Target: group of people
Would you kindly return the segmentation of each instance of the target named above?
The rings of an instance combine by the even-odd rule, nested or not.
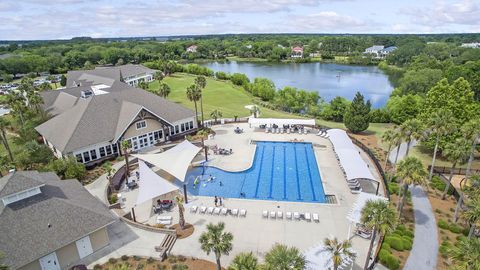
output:
[[[243,129],[241,129],[238,127],[237,126],[234,130],[234,131],[236,134],[240,134],[243,133]]]
[[[214,202],[216,207],[219,206],[225,206],[223,205],[223,201],[222,197],[219,197],[215,196],[214,198]]]

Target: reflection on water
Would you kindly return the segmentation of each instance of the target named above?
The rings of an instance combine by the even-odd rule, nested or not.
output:
[[[365,97],[371,101],[374,108],[376,108],[384,106],[393,88],[388,79],[387,75],[375,66],[366,66],[344,65],[325,63],[261,63],[239,62],[232,61],[228,62],[209,62],[201,64],[215,71],[222,71],[230,73],[244,73],[252,80],[256,77],[264,77],[273,81],[278,89],[287,86],[291,86],[310,91],[317,91],[324,100],[329,101],[337,96],[341,96],[351,100],[357,91],[361,92]]]

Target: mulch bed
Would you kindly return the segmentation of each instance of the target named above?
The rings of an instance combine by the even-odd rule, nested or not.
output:
[[[178,224],[176,224],[170,227],[170,229],[172,229],[176,230],[177,238],[178,239],[183,239],[188,237],[192,235],[194,231],[194,226],[190,224],[186,223],[185,226],[184,230],[181,230],[180,225]]]

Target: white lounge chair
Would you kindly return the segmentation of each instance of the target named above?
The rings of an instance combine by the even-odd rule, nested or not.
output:
[[[327,135],[324,136],[324,138],[328,139],[329,137],[328,133]]]
[[[304,134],[307,134],[308,133],[307,129],[304,129]]]
[[[238,209],[232,209],[231,212],[232,215],[234,216],[238,216]]]
[[[298,212],[294,212],[293,215],[294,219],[299,220],[300,218],[300,214]]]
[[[264,218],[268,218],[268,211],[264,210],[262,213],[262,217]]]
[[[271,211],[270,214],[270,218],[275,219],[276,217],[276,212],[275,211]]]
[[[212,214],[214,210],[214,208],[212,207],[208,207],[207,210],[207,214]]]
[[[282,211],[278,211],[277,214],[277,218],[279,219],[283,219],[283,212]]]
[[[313,221],[318,222],[319,222],[319,215],[317,213],[313,213],[312,215],[313,219]]]
[[[287,134],[290,134],[290,129],[287,129]]]
[[[191,207],[190,210],[191,213],[196,213],[198,208],[195,204],[194,206]]]
[[[311,221],[311,214],[307,212],[307,213],[304,214],[304,216],[305,220],[310,221]]]
[[[216,206],[213,212],[213,214],[218,215],[220,214],[221,209],[217,207]]]
[[[228,208],[222,208],[221,210],[221,214],[225,216],[226,216],[228,212]]]
[[[241,209],[239,213],[239,216],[242,217],[246,217],[247,211],[245,209]]]
[[[286,218],[288,219],[292,219],[292,213],[290,212],[286,212]]]
[[[354,194],[358,194],[362,192],[362,188],[351,188],[351,193]]]
[[[200,213],[205,214],[205,213],[207,209],[207,207],[203,206],[201,207],[200,208]]]

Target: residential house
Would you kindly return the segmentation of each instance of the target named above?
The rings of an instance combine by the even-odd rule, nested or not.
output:
[[[112,80],[120,80],[132,86],[137,86],[141,82],[150,82],[154,80],[154,76],[155,70],[146,67],[142,65],[130,64],[118,66],[97,67],[92,70],[82,70],[68,71],[67,76],[67,87],[75,87],[89,85],[97,83],[104,83],[106,79],[110,84]]]
[[[468,48],[480,48],[480,42],[474,42],[470,43],[462,43],[461,47]]]
[[[294,58],[302,58],[303,56],[303,47],[302,47],[297,46],[292,48],[291,57]]]
[[[0,250],[4,256],[2,261],[12,269],[29,270],[54,270],[67,269],[76,264],[82,259],[109,245],[107,226],[113,223],[117,220],[105,205],[92,195],[75,179],[63,180],[53,173],[32,171],[19,171],[0,178],[0,232]]]
[[[172,137],[183,137],[197,129],[197,125],[194,112],[189,109],[144,90],[133,87],[119,80],[90,74],[89,81],[84,85],[58,90],[41,92],[44,110],[53,117],[36,128],[56,157],[61,158],[72,156],[88,166],[92,166],[106,159],[121,155],[121,142],[125,140],[129,142],[133,152],[168,140]],[[67,81],[73,80],[67,77]]]
[[[197,51],[198,46],[196,45],[192,45],[188,47],[187,46],[186,52],[192,53],[196,53]]]
[[[375,45],[366,49],[365,48],[364,54],[367,54],[372,55],[376,58],[378,58],[382,59],[392,52],[398,48],[395,46],[384,47],[383,45]]]
[[[385,48],[381,50],[380,49],[379,56],[380,58],[384,58],[389,55],[389,54],[397,49],[397,47],[395,46],[390,46],[386,48]]]

